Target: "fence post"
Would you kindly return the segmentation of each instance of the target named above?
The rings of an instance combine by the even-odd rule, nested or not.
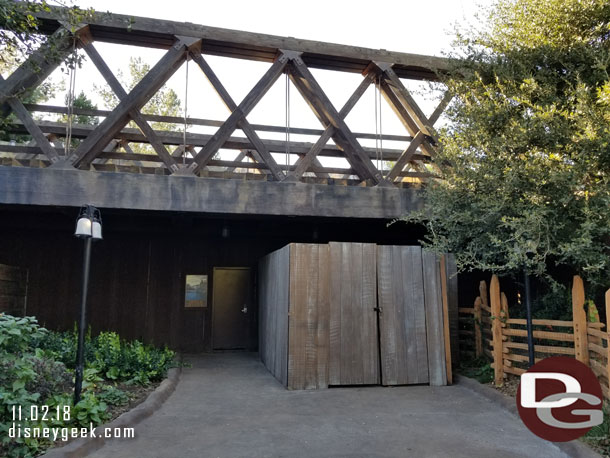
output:
[[[608,384],[610,385],[610,326],[610,288],[606,293],[606,333],[607,337],[608,345],[606,356],[607,357],[606,362],[606,375],[608,379]],[[610,390],[610,386],[608,387]]]
[[[474,325],[475,347],[475,357],[477,358],[481,357],[483,353],[481,323],[482,318],[481,309],[481,297],[476,297],[474,304]]]
[[[574,338],[575,356],[577,360],[589,366],[588,338],[587,335],[587,317],[584,309],[585,299],[585,293],[582,278],[576,274],[573,279],[572,296],[572,306],[574,329]]]
[[[501,319],[502,311],[500,287],[498,276],[493,274],[490,285],[490,300],[492,327],[493,350],[494,368],[494,381],[497,387],[503,385],[503,354],[502,331],[502,324]]]

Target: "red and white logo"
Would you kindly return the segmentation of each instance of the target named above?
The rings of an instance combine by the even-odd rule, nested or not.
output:
[[[526,373],[522,374],[517,394],[517,405],[520,417],[526,426],[535,434],[544,439],[555,442],[564,442],[576,439],[584,435],[594,426],[601,424],[603,420],[602,405],[602,390],[596,376],[590,368],[575,359],[567,357],[549,357],[533,365]]]

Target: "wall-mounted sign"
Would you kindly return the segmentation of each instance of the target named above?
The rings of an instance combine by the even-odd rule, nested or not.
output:
[[[198,308],[207,307],[208,275],[186,275],[185,296],[185,308]]]

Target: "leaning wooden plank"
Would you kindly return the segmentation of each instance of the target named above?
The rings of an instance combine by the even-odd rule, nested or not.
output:
[[[577,275],[573,277],[572,300],[572,308],[574,324],[574,339],[575,355],[576,359],[587,365],[589,359],[588,355],[587,344],[588,340],[587,335],[587,322],[586,313],[584,308],[585,304],[585,295],[583,282],[580,276]]]
[[[604,377],[604,379],[607,375],[607,372],[606,365],[599,362],[593,359],[590,359],[590,366],[591,368],[594,372],[597,377]]]
[[[596,353],[596,354],[605,358],[607,357],[607,347],[605,347],[590,342],[589,345],[589,351],[592,352]]]
[[[422,257],[426,318],[426,328],[428,348],[428,359],[429,367],[430,385],[435,386],[447,385],[447,374],[446,374],[443,336],[442,313],[442,303],[440,285],[440,271],[437,256],[433,253],[422,251]]]
[[[591,336],[598,337],[603,339],[607,339],[608,338],[608,334],[607,332],[601,331],[598,329],[589,327],[587,330],[587,334]]]
[[[440,274],[441,286],[443,327],[445,347],[445,358],[447,378],[447,383],[452,384],[453,377],[452,376],[451,349],[451,342],[449,318],[449,284],[448,286],[449,281],[447,271],[446,256],[441,256],[440,261]]]

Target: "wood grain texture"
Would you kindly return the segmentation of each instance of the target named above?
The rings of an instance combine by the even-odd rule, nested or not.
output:
[[[587,320],[585,308],[585,294],[583,281],[581,277],[577,275],[573,276],[572,299],[572,307],[574,327],[574,343],[576,359],[587,365],[589,361],[587,330]]]
[[[445,362],[445,355],[444,336],[442,314],[442,303],[440,283],[440,270],[438,257],[433,253],[422,251],[422,259],[424,278],[424,285],[425,303],[429,374],[429,383],[433,386],[441,386],[447,384],[447,378]]]
[[[414,246],[378,246],[378,279],[379,287],[381,366],[383,385],[397,385],[427,383],[429,379],[426,333],[426,323],[421,248]]]
[[[288,389],[313,389],[326,388],[328,384],[328,363],[329,319],[327,279],[323,279],[322,275],[328,270],[328,246],[312,244],[290,244],[290,301],[289,324]]]
[[[19,267],[0,264],[0,313],[6,313],[15,316],[25,316],[26,311],[28,280],[28,270]]]
[[[378,330],[376,320],[376,266],[375,245],[371,244],[330,242],[330,248],[330,358],[329,385],[380,384],[378,341]]]
[[[497,275],[493,275],[490,284],[489,294],[490,296],[491,318],[491,324],[493,343],[494,378],[494,381],[497,386],[502,386],[504,377],[503,372],[503,352],[502,329],[502,324],[500,320],[502,311],[500,285]]]
[[[445,255],[447,273],[448,291],[448,298],[451,347],[451,357],[454,368],[459,364],[459,336],[458,287],[458,280],[457,267],[454,255],[450,254]]]
[[[262,361],[270,372],[286,387],[288,383],[288,319],[290,272],[290,246],[286,246],[266,256],[260,260],[258,273],[259,295],[259,350]]]

